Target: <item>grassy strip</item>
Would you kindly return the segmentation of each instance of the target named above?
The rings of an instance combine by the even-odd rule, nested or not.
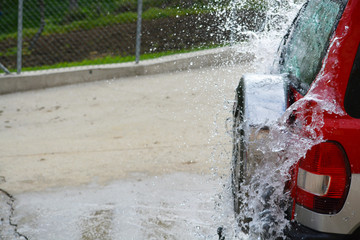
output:
[[[127,12],[115,15],[102,16],[98,18],[94,19],[89,19],[78,21],[72,23],[67,25],[63,25],[47,24],[42,34],[43,36],[47,36],[53,34],[60,34],[78,30],[81,29],[93,29],[91,28],[110,26],[116,24],[132,23],[136,22],[137,18],[137,13],[133,12]],[[189,15],[194,15],[207,12],[210,10],[188,9],[177,9],[169,8],[165,9],[155,8],[150,8],[144,12],[142,18],[145,20],[149,20],[161,18],[182,16]],[[28,28],[23,30],[23,37],[25,38],[34,36],[38,30],[37,28]],[[10,38],[16,39],[18,33],[11,33],[9,34],[0,35],[0,42]]]
[[[105,56],[107,57],[98,58],[90,60],[85,60],[78,62],[69,62],[59,63],[54,65],[50,65],[37,67],[26,67],[21,70],[24,71],[29,71],[46,70],[60,68],[76,67],[94,65],[111,64],[118,63],[135,62],[135,56],[124,56],[126,57],[118,56]],[[140,60],[147,60],[177,54],[186,53],[203,50],[208,49],[212,49],[218,47],[225,46],[223,45],[211,45],[209,46],[199,47],[190,49],[182,50],[176,50],[168,51],[157,53],[149,53],[141,55]],[[12,72],[16,72],[16,69],[8,69]]]

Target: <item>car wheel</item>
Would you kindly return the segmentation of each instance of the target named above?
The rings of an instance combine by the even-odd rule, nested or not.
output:
[[[242,188],[245,183],[249,181],[247,174],[248,160],[247,162],[248,152],[248,128],[244,119],[245,115],[244,96],[241,85],[237,90],[236,103],[234,106],[233,117],[233,128],[232,132],[233,136],[232,163],[232,174],[231,179],[234,210],[236,217],[240,214],[241,210],[246,202],[245,196]],[[253,219],[249,218],[242,218],[242,223],[239,222],[242,231],[246,233],[248,232],[247,224]]]
[[[260,196],[266,203],[266,200],[272,192],[271,186],[259,185],[257,177],[259,177],[258,169],[262,169],[263,165],[272,160],[272,154],[266,151],[266,146],[268,146],[269,136],[270,131],[269,126],[277,120],[283,112],[284,100],[284,82],[281,76],[274,78],[266,76],[257,77],[250,75],[242,77],[236,90],[236,96],[233,111],[233,123],[232,134],[233,140],[231,177],[234,211],[240,227],[245,232],[249,231],[248,223],[252,221],[251,211],[248,211],[247,206],[250,191],[257,191],[258,187],[265,188],[258,192],[263,192],[265,196]],[[244,214],[250,214],[246,217]],[[266,205],[262,206],[266,209]],[[260,217],[265,219],[265,216]]]

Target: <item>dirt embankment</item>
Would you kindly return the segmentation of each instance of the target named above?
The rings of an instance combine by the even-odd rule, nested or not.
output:
[[[28,38],[24,40],[23,63],[23,67],[30,67],[46,65],[50,65],[58,63],[79,61],[107,56],[129,56],[135,54],[136,23],[127,23],[95,28],[87,30],[79,30],[67,33],[42,36],[39,38],[33,50],[29,51],[28,46],[32,39]],[[219,17],[213,14],[207,14],[205,15],[194,15],[182,16],[171,18],[165,18],[143,21],[142,30],[142,53],[157,52],[161,52],[171,50],[188,49],[204,45],[213,44],[219,44],[229,39],[230,31],[223,27],[228,23],[225,16]],[[240,25],[250,30],[254,30],[258,29],[262,22],[264,17],[260,14],[253,12],[245,11],[236,13],[237,18],[235,26]],[[8,39],[0,43],[0,52],[5,53],[9,52],[9,49],[16,49],[16,39]],[[8,68],[16,68],[16,54],[9,56],[0,56],[0,62]]]

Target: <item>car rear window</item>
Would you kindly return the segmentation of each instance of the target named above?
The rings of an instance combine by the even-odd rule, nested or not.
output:
[[[280,69],[281,73],[287,73],[302,84],[297,84],[303,89],[297,89],[300,93],[305,94],[309,88],[310,85],[315,78],[321,67],[323,57],[324,57],[329,44],[329,40],[340,18],[344,6],[343,1],[325,0],[311,0],[306,3],[302,9],[300,14],[293,24],[293,28],[287,37],[287,43],[285,39],[285,45],[282,50],[281,55]]]

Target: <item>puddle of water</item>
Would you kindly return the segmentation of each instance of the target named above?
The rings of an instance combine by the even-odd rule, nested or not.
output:
[[[217,181],[212,179],[209,175],[202,175],[183,173],[176,173],[169,175],[154,177],[144,177],[123,181],[118,181],[104,187],[100,187],[95,184],[86,187],[67,189],[54,189],[43,192],[21,194],[16,196],[16,201],[14,221],[18,223],[19,231],[31,239],[79,239],[83,240],[96,239],[112,240],[121,239],[218,239],[216,230],[219,225],[216,218],[217,214],[214,208],[214,197],[220,189]]]
[[[82,230],[81,235],[81,240],[91,240],[95,239],[110,240],[112,239],[111,235],[112,231],[112,224],[114,212],[113,206],[112,208],[110,204],[109,209],[105,208],[92,211],[88,216],[83,216],[83,219],[80,224],[79,228]]]

